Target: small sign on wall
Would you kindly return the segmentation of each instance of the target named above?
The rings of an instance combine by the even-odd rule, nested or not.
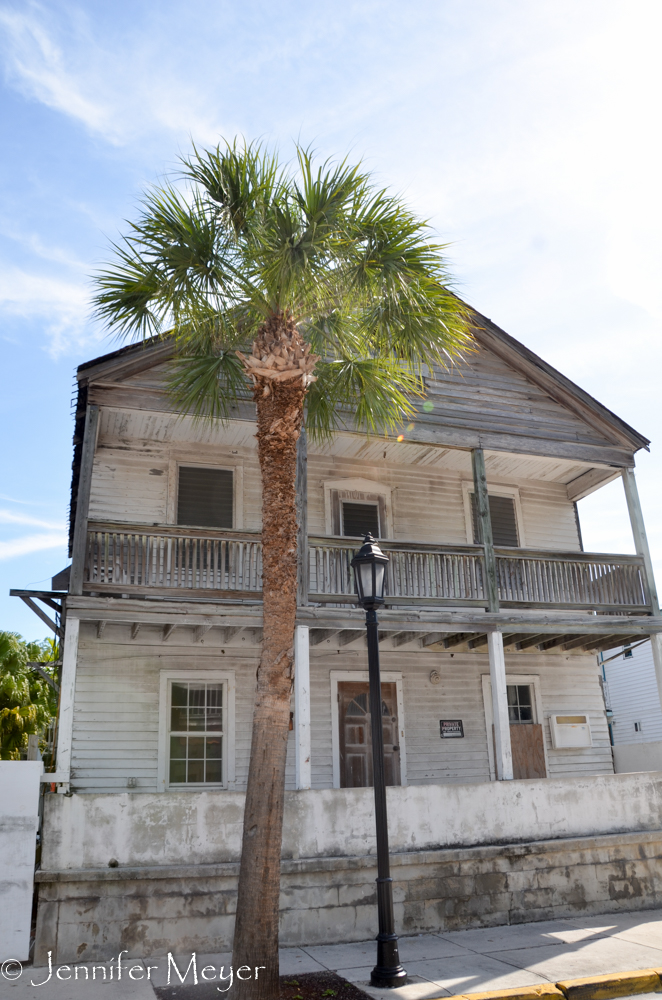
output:
[[[464,738],[463,724],[462,720],[440,720],[440,738]]]

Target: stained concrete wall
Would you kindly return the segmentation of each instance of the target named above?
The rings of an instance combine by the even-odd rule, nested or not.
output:
[[[410,851],[442,847],[519,842],[659,829],[662,825],[662,772],[515,781],[480,784],[394,787],[387,789],[391,850]],[[240,857],[244,794],[210,790],[206,792],[93,794],[66,796],[48,794],[45,799],[42,869],[53,871],[106,867],[113,857],[123,866],[231,863]],[[283,849],[283,858],[355,857],[375,853],[372,789],[326,789],[286,792]]]
[[[550,919],[578,914],[611,913],[662,906],[662,831],[546,841],[516,845],[411,852],[392,855],[394,910],[398,934],[411,934]],[[46,965],[49,949],[56,963],[109,959],[125,948],[130,956],[145,957],[175,953],[215,953],[231,950],[239,864],[68,871],[39,873],[39,905],[34,965]],[[281,864],[280,941],[285,946],[364,940],[376,936],[375,856],[287,860]]]
[[[0,761],[0,962],[10,959],[27,960],[29,951],[39,798],[40,779],[43,769],[42,761]]]

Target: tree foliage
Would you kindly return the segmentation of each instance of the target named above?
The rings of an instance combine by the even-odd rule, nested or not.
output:
[[[236,351],[249,349],[263,323],[278,314],[291,317],[318,360],[306,400],[306,427],[313,437],[326,438],[347,422],[370,432],[390,432],[416,414],[415,398],[424,395],[425,366],[446,366],[471,343],[465,307],[449,289],[443,246],[435,242],[430,228],[390,192],[376,188],[362,167],[328,161],[316,166],[311,151],[297,146],[295,164],[283,164],[260,144],[237,141],[206,151],[197,150],[182,162],[182,185],[169,182],[148,192],[139,219],[129,224],[128,235],[115,246],[115,260],[96,276],[96,314],[121,337],[173,334],[178,348],[169,387],[181,412],[227,419],[233,402],[247,395],[246,378]]]
[[[45,749],[43,737],[47,728],[57,711],[57,695],[54,688],[27,664],[31,662],[43,663],[45,672],[55,679],[55,668],[48,666],[58,658],[54,640],[47,639],[41,642],[26,642],[19,634],[0,630],[0,760],[19,760],[27,749],[29,736],[36,734],[42,737],[41,745],[42,753]]]

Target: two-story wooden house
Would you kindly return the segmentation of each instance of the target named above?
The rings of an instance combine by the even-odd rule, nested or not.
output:
[[[398,437],[368,437],[349,428],[326,445],[301,446],[299,469],[301,568],[283,863],[283,940],[298,943],[370,937],[374,930],[370,738],[364,617],[356,605],[349,561],[369,529],[390,559],[380,641],[392,845],[395,853],[396,913],[402,932],[549,916],[573,909],[571,886],[548,888],[522,870],[509,888],[490,843],[520,843],[518,858],[541,851],[541,842],[615,836],[631,830],[657,828],[643,805],[632,821],[632,789],[615,776],[596,652],[651,635],[658,660],[662,624],[633,472],[635,453],[649,441],[577,386],[478,313],[473,319],[477,350],[454,370],[430,372],[420,414]],[[36,959],[53,949],[59,960],[109,956],[122,946],[137,956],[175,950],[221,951],[229,947],[261,623],[260,481],[252,403],[239,405],[227,425],[196,422],[173,409],[163,385],[172,345],[163,340],[120,350],[79,366],[72,494],[72,565],[48,593],[15,593],[60,607],[65,630],[54,794],[46,794]],[[619,476],[623,478],[638,555],[584,553],[576,502]],[[475,872],[444,891],[441,862],[459,866],[463,849]],[[583,886],[584,906],[599,911],[605,894]],[[492,540],[477,514],[486,488]]]

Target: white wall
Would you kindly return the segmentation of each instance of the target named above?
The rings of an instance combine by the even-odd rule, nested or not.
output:
[[[623,743],[616,744],[613,749],[615,770],[616,773],[626,773],[648,771],[662,771],[662,741],[638,743],[629,744]]]
[[[29,950],[39,797],[40,776],[43,771],[42,761],[0,761],[0,962],[10,959],[24,961],[28,959]]]
[[[613,712],[613,735],[615,744],[643,744],[662,740],[662,715],[650,641],[633,649],[631,657],[619,656],[604,665],[610,706]],[[637,732],[634,727],[635,720],[643,723],[643,731]],[[604,659],[614,656],[618,649],[604,652]]]
[[[430,785],[387,789],[391,851],[397,852],[455,846],[507,843],[658,829],[662,804],[662,772],[573,778],[501,782],[477,785]],[[55,870],[106,867],[112,857],[122,866],[157,865],[190,865],[238,860],[240,853],[244,797],[241,793],[205,792],[197,793],[45,796],[43,870]],[[371,788],[286,792],[282,857],[361,856],[375,851],[373,794]]]

